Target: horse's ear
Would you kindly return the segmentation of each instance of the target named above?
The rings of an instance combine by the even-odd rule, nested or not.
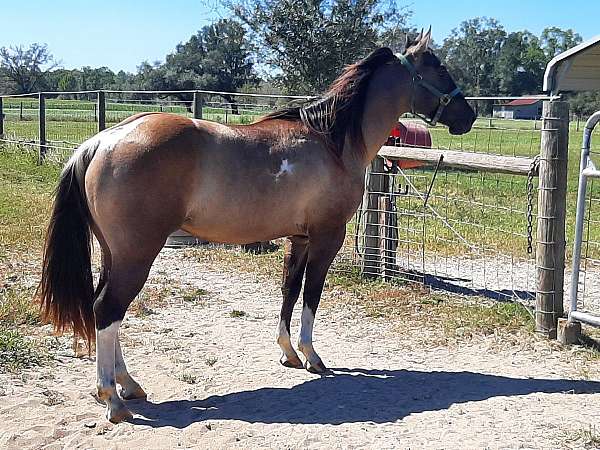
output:
[[[421,32],[415,43],[410,46],[406,51],[414,56],[419,56],[427,50],[431,42],[431,26],[427,32],[427,33],[423,34],[423,29]]]
[[[432,29],[430,24],[428,31],[423,38],[424,41],[426,41],[426,48],[429,48],[431,44],[432,39],[431,37],[431,33]]]

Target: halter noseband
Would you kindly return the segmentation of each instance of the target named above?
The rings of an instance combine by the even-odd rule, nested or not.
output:
[[[411,113],[422,119],[431,126],[435,126],[440,118],[444,110],[456,95],[458,95],[462,91],[457,87],[449,93],[443,93],[430,83],[423,79],[422,75],[416,70],[415,66],[411,63],[407,57],[401,54],[396,54],[402,65],[408,70],[412,77],[413,88],[411,95]],[[414,85],[420,85],[439,99],[438,107],[432,119],[417,113],[414,109]]]

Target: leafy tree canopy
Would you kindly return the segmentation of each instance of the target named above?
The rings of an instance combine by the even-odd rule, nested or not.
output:
[[[380,44],[388,42],[397,44],[399,31],[404,29],[410,13],[406,8],[398,8],[395,1],[386,0],[232,0],[226,4],[236,17],[246,25],[257,48],[260,61],[270,69],[275,78],[287,91],[297,93],[314,93],[322,91],[334,80],[344,66],[355,61]]]
[[[15,93],[30,93],[42,89],[45,76],[49,71],[57,66],[56,62],[45,44],[34,43],[27,48],[19,46],[4,47],[0,48],[0,71],[5,84],[9,85]]]

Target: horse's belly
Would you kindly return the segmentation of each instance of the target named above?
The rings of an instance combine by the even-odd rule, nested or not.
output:
[[[192,234],[209,241],[214,242],[239,244],[270,240],[281,237],[306,233],[306,226],[302,217],[297,211],[290,211],[286,208],[279,205],[274,207],[267,207],[259,202],[253,207],[249,205],[241,205],[235,202],[218,208],[199,208],[192,211],[182,228]]]

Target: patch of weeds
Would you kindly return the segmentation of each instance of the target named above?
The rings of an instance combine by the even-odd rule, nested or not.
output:
[[[64,403],[66,399],[64,395],[59,392],[47,389],[41,392],[46,397],[41,403],[47,406],[55,406]]]
[[[135,317],[140,318],[144,318],[154,314],[156,314],[154,310],[151,309],[146,302],[142,301],[138,301],[138,303],[134,306],[132,306],[131,310]]]
[[[600,341],[598,333],[598,330],[588,326],[584,326],[582,333],[579,337],[579,343],[586,354],[586,359],[595,361],[600,360]]]
[[[139,318],[143,318],[156,313],[153,308],[162,306],[166,303],[166,299],[170,294],[170,289],[166,286],[155,286],[151,285],[145,287],[131,305],[130,310],[133,315]]]
[[[449,310],[444,312],[445,319],[442,324],[445,332],[449,337],[470,336],[478,334],[488,335],[493,333],[500,328],[503,331],[511,332],[522,331],[533,332],[535,323],[529,311],[523,305],[516,303],[496,303],[491,305],[474,303],[472,304],[458,304],[453,301],[454,305],[449,305]]]
[[[2,328],[0,331],[0,372],[14,372],[35,366],[39,366],[46,362],[49,358],[47,354],[37,344],[21,335],[17,330],[13,330]]]
[[[236,311],[235,309],[230,312],[230,316],[233,318],[242,318],[248,315],[247,314],[245,311],[237,310]]]
[[[184,372],[180,374],[178,378],[179,380],[189,384],[195,384],[198,382],[199,378],[195,375],[188,372]]]
[[[563,445],[566,444],[574,444],[578,446],[582,446],[587,449],[596,449],[600,447],[600,431],[594,425],[590,425],[587,427],[565,432],[561,437]]]
[[[211,367],[215,365],[218,360],[218,358],[213,356],[208,356],[205,361],[207,365]]]
[[[33,299],[33,292],[29,290],[23,290],[13,287],[0,289],[0,326],[38,325],[40,321],[39,307]]]
[[[182,299],[186,302],[196,302],[202,300],[202,298],[207,296],[210,293],[206,290],[201,288],[197,288],[193,289],[185,290],[182,294]]]

